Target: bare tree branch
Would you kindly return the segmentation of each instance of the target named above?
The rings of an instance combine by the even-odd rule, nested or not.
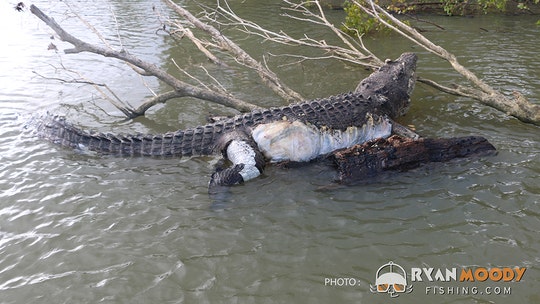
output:
[[[169,21],[169,25],[177,28],[177,30],[169,33],[172,35],[180,36],[181,37],[185,36],[189,38],[198,49],[212,62],[218,65],[225,66],[227,65],[223,62],[205,47],[205,43],[195,36],[192,31],[184,26],[179,22]]]
[[[159,98],[155,98],[139,107],[139,109],[149,109],[148,105],[154,105],[156,100],[162,102],[166,101],[165,97],[193,97],[214,102],[243,111],[248,111],[259,107],[258,106],[245,102],[230,95],[204,89],[197,87],[185,82],[181,81],[168,73],[162,70],[155,65],[144,61],[124,50],[119,51],[90,44],[73,36],[66,31],[52,19],[35,6],[31,4],[30,11],[54,30],[61,40],[72,44],[75,48],[63,50],[67,54],[71,54],[83,52],[88,52],[118,59],[126,62],[136,67],[145,71],[145,74],[151,75],[159,79],[169,85],[174,89],[175,93],[162,94]],[[144,114],[144,112],[133,110],[131,117]]]
[[[361,44],[360,46],[362,50],[361,51],[355,47],[354,43],[350,40],[349,35],[346,34],[341,30],[333,25],[326,17],[323,9],[319,1],[308,1],[301,4],[296,5],[289,1],[285,0],[284,2],[290,5],[289,11],[298,12],[307,17],[306,19],[302,18],[304,20],[318,24],[319,24],[331,30],[348,48],[354,52],[353,54],[360,57],[357,55],[366,53],[368,58],[372,60],[377,65],[381,65],[384,63],[377,58],[377,57]],[[306,7],[306,4],[312,4],[316,6],[318,11],[318,15],[314,13]],[[299,19],[289,14],[285,14],[291,18]],[[361,36],[360,39],[361,42]]]
[[[265,84],[284,99],[290,102],[299,101],[303,99],[302,96],[284,84],[277,76],[277,75],[264,66],[259,62],[253,58],[235,43],[224,35],[214,27],[201,21],[184,8],[178,5],[171,0],[163,0],[169,7],[175,11],[178,15],[183,17],[197,28],[202,30],[211,36],[216,42],[222,48],[233,54],[236,60],[241,64],[249,67],[255,70],[259,75]]]
[[[369,0],[370,8],[363,5],[357,1],[353,0],[353,3],[383,24],[432,53],[448,61],[455,70],[477,87],[477,88],[458,86],[454,89],[442,86],[430,80],[422,79],[421,81],[445,92],[456,95],[468,97],[478,100],[483,104],[494,108],[514,117],[524,122],[540,125],[540,105],[532,104],[521,94],[517,92],[513,92],[514,98],[510,99],[500,92],[494,89],[458,62],[456,56],[439,46],[435,44],[422,35],[413,28],[405,24],[372,1],[373,0]],[[390,20],[391,22],[385,21]]]
[[[289,0],[283,0],[288,6],[284,15],[290,18],[322,26],[330,30],[341,42],[345,46],[332,45],[323,40],[317,40],[305,35],[300,38],[295,38],[282,31],[276,32],[266,29],[255,23],[240,17],[234,13],[226,0],[219,1],[215,12],[226,21],[213,20],[208,12],[204,17],[220,25],[231,25],[246,33],[259,36],[265,40],[287,45],[297,45],[321,49],[325,54],[321,56],[288,55],[298,61],[332,58],[367,67],[374,68],[381,66],[383,62],[364,46],[360,35],[357,34],[358,41],[344,33],[327,19],[323,9],[318,0],[311,0],[296,4]],[[448,61],[452,67],[470,82],[471,86],[458,86],[448,87],[420,77],[420,81],[447,93],[472,98],[524,121],[540,125],[540,105],[531,104],[522,94],[514,92],[512,97],[506,96],[483,81],[457,61],[456,56],[427,39],[413,28],[403,23],[371,0],[365,5],[356,0],[352,0],[353,3],[388,27],[434,54]],[[57,33],[61,40],[71,43],[73,48],[64,50],[66,54],[89,52],[122,60],[132,67],[139,75],[156,77],[172,87],[172,91],[167,92],[149,99],[136,109],[125,107],[130,113],[129,117],[143,115],[146,110],[157,103],[164,102],[169,99],[188,96],[211,101],[243,111],[248,111],[258,107],[232,96],[219,84],[215,78],[207,74],[219,86],[207,85],[196,79],[199,85],[193,85],[180,80],[150,63],[143,61],[124,50],[117,51],[111,48],[92,45],[77,38],[68,33],[51,18],[32,5],[30,9],[32,13],[42,20]],[[171,0],[163,0],[171,9],[184,19],[183,21],[169,20],[170,26],[183,36],[188,37],[204,55],[216,64],[223,64],[221,60],[210,51],[211,47],[227,51],[240,64],[255,70],[266,85],[284,99],[291,102],[301,100],[301,96],[283,83],[276,74],[269,69],[264,62],[257,61],[213,26],[202,21]],[[200,29],[211,37],[212,41],[205,41],[194,35],[189,27]],[[194,79],[189,73],[179,68],[187,76]]]
[[[62,64],[62,70],[71,73],[78,75],[80,77],[77,79],[68,79],[57,77],[51,77],[45,76],[35,71],[31,71],[38,76],[45,79],[57,81],[61,83],[80,84],[84,84],[93,86],[95,90],[99,92],[103,98],[109,101],[110,103],[127,116],[130,117],[134,114],[132,109],[122,100],[119,97],[110,87],[105,84],[101,83],[97,83],[88,79],[76,71],[68,70]],[[104,92],[102,88],[105,88],[113,97]]]
[[[327,20],[323,10],[318,1],[309,1],[298,4],[285,0],[284,2],[290,6],[286,8],[290,13],[284,15],[291,18],[324,26],[331,30],[347,47],[343,47],[329,44],[323,40],[317,40],[305,35],[301,38],[295,38],[282,31],[276,32],[266,29],[256,23],[240,17],[230,8],[227,1],[219,1],[217,10],[228,21],[223,25],[232,25],[240,27],[245,33],[258,36],[266,40],[286,45],[293,45],[304,46],[319,49],[329,54],[330,57],[351,63],[372,68],[380,67],[384,62],[378,58],[364,46],[360,36],[357,37],[359,42],[356,42],[334,25]],[[306,5],[315,4],[318,8],[317,13],[311,11]],[[298,17],[291,14],[299,14],[305,17]],[[219,4],[223,2],[224,5]]]
[[[174,90],[173,91],[169,91],[155,96],[146,100],[145,102],[135,109],[132,111],[136,114],[134,117],[142,115],[149,109],[154,106],[161,103],[164,103],[169,100],[175,98],[185,97],[184,93]]]

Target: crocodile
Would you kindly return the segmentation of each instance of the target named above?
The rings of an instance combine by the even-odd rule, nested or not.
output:
[[[387,60],[384,65],[360,82],[355,91],[280,107],[259,109],[204,125],[177,131],[154,135],[146,134],[117,135],[86,131],[68,122],[65,118],[49,114],[42,118],[36,128],[38,136],[59,145],[111,155],[130,156],[186,157],[191,156],[221,154],[233,164],[227,168],[218,170],[212,174],[210,186],[238,184],[257,177],[262,173],[267,162],[306,162],[340,149],[349,147],[374,139],[388,137],[397,130],[405,129],[393,120],[406,112],[410,105],[410,96],[415,84],[415,73],[417,57],[414,53],[405,53],[395,60]]]

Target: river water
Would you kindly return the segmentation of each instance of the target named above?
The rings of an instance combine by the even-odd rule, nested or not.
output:
[[[360,185],[340,186],[332,183],[336,173],[324,163],[288,169],[269,166],[262,177],[235,188],[218,200],[207,195],[207,183],[217,159],[211,156],[185,159],[119,158],[82,154],[39,140],[23,129],[27,118],[32,114],[48,112],[65,115],[68,120],[84,128],[107,132],[156,133],[204,123],[206,115],[235,113],[222,107],[193,100],[177,100],[150,110],[145,117],[127,121],[89,85],[60,83],[50,78],[79,79],[79,73],[96,82],[108,84],[122,99],[136,104],[153,93],[167,90],[153,79],[144,80],[123,63],[89,54],[66,55],[61,51],[71,46],[51,38],[52,32],[28,11],[16,13],[12,3],[0,3],[2,44],[0,60],[0,303],[419,303],[539,303],[540,223],[540,129],[464,98],[446,95],[418,83],[410,111],[400,122],[416,126],[418,133],[434,137],[482,135],[498,149],[498,155],[428,165],[408,172],[389,174]],[[487,82],[505,92],[520,91],[536,103],[540,102],[540,64],[538,60],[540,30],[534,17],[497,16],[468,18],[423,17],[440,25],[444,31],[422,23],[428,37],[459,56],[461,62]],[[113,47],[123,46],[132,53],[180,75],[171,58],[195,75],[204,77],[203,65],[229,90],[247,100],[266,106],[284,104],[258,82],[257,76],[238,67],[216,68],[199,55],[185,38],[177,42],[156,31],[161,25],[151,6],[166,15],[166,9],[157,1],[99,1],[89,5],[82,1],[69,2],[73,10],[95,27]],[[368,71],[330,60],[300,62],[281,57],[269,57],[269,65],[306,98],[321,97],[353,89]],[[365,43],[383,58],[395,58],[405,50],[419,53],[419,74],[440,81],[459,81],[448,65],[405,40],[392,36],[366,39]],[[240,15],[280,30],[332,40],[327,32],[279,16],[279,1],[246,1],[236,7]],[[520,282],[488,279],[484,282],[434,281],[424,274],[412,282],[411,269],[420,267],[446,270],[516,267],[527,268]],[[413,291],[391,300],[389,293],[371,293],[378,268],[391,261],[403,267]],[[43,0],[35,3],[78,37],[97,43],[101,41],[61,2]],[[296,48],[270,45],[223,27],[256,57],[266,53],[292,53]],[[344,12],[328,11],[329,17],[339,21]],[[60,51],[46,50],[52,42]]]

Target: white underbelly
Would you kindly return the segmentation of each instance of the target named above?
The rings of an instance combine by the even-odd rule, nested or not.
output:
[[[322,129],[296,121],[291,122],[286,120],[260,125],[254,128],[252,135],[260,150],[271,162],[290,161],[302,162],[311,160],[317,157],[331,152],[335,150],[345,148],[377,138],[388,137],[391,133],[392,127],[391,122],[388,118],[380,117],[375,119],[369,114],[366,124],[361,127],[349,127],[345,131]]]

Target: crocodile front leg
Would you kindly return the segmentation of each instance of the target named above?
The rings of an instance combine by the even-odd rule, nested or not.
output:
[[[266,162],[263,155],[259,150],[256,144],[246,132],[241,131],[237,131],[226,135],[220,139],[218,146],[221,150],[223,154],[233,165],[225,170],[219,170],[212,174],[209,187],[220,186],[229,186],[242,183],[257,177],[262,173]]]

